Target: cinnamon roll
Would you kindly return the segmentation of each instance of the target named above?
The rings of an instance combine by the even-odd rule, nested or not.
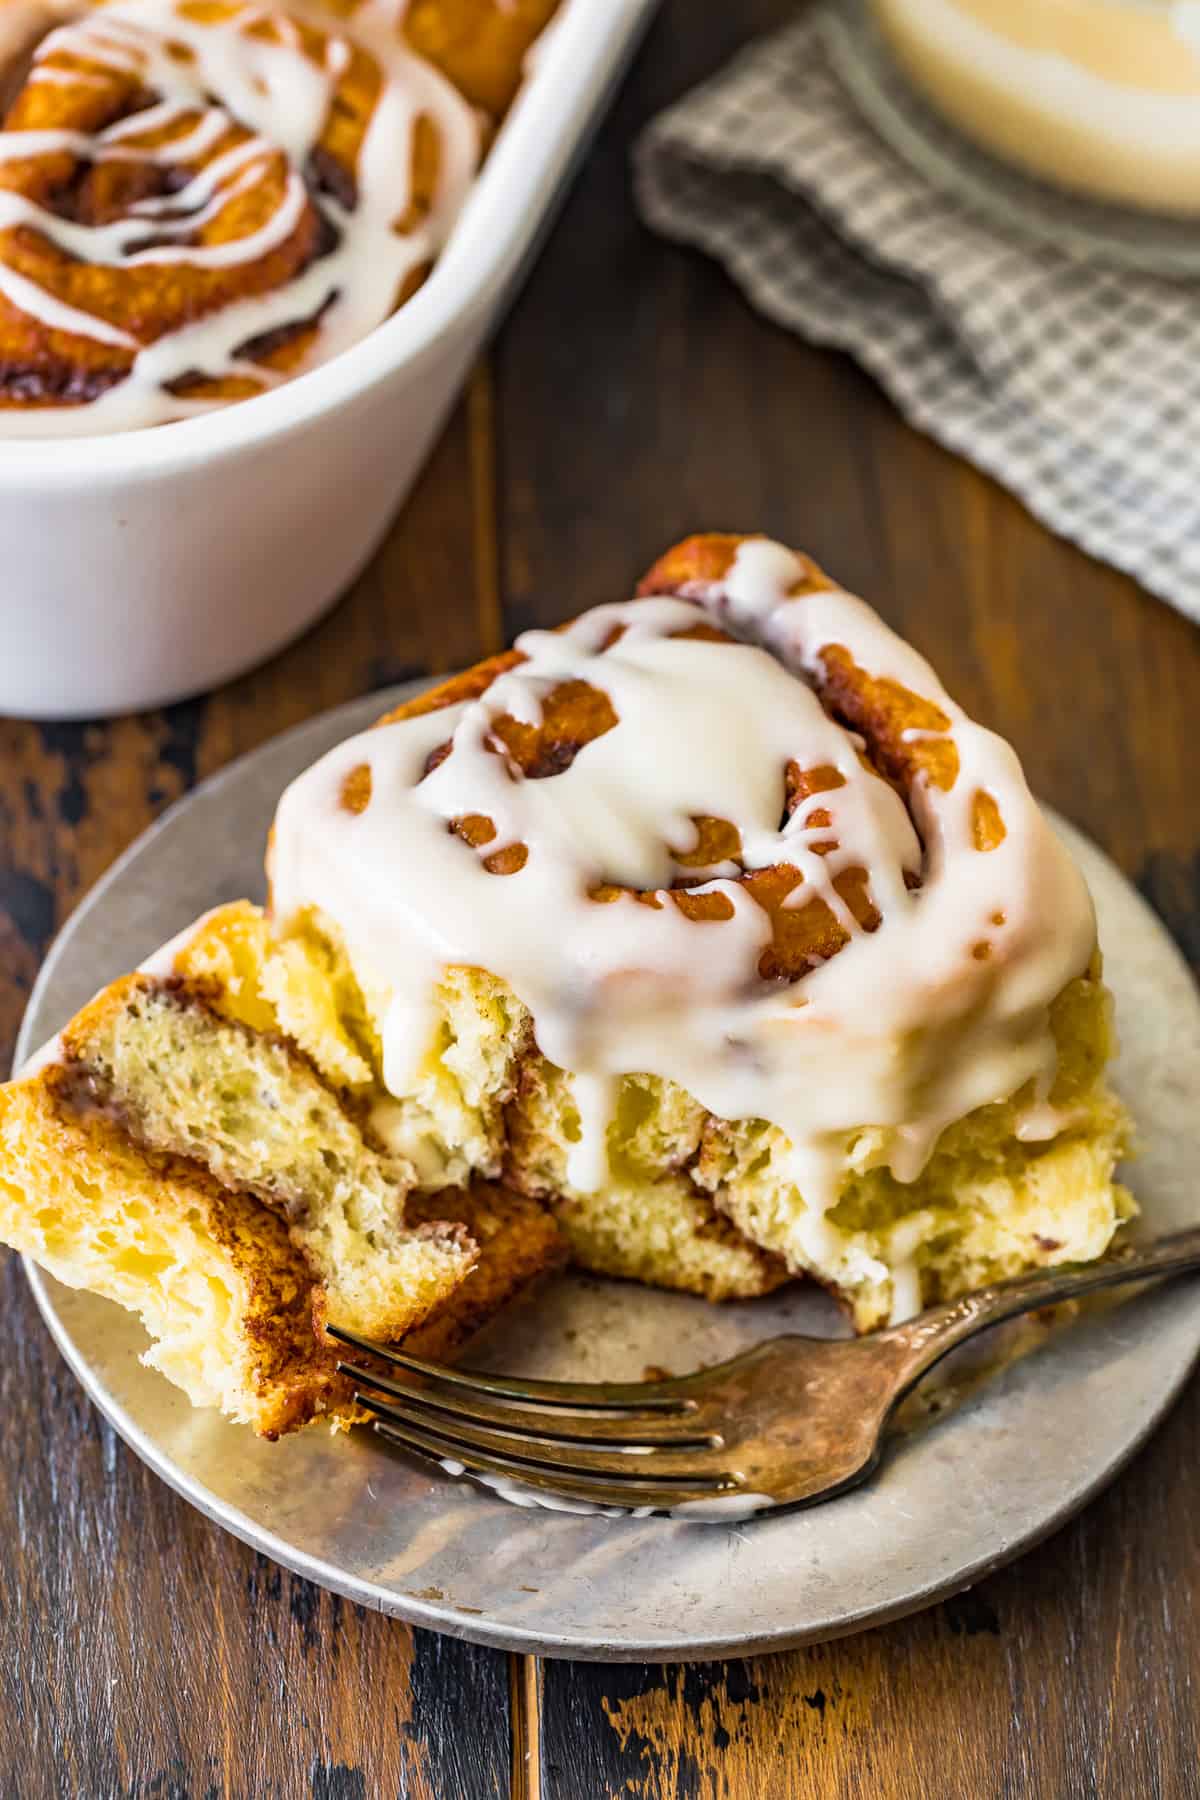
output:
[[[71,9],[55,0],[22,0],[1,18],[17,70],[0,137],[0,435],[113,431],[161,423],[262,392],[336,354],[375,328],[421,284],[454,222],[479,165],[491,122],[512,96],[529,46],[554,9],[552,0],[361,0],[298,0],[294,6],[246,0],[103,0]]]
[[[450,1343],[563,1253],[586,1268],[720,1299],[762,1293],[797,1275],[834,1291],[860,1331],[1034,1265],[1101,1256],[1134,1204],[1115,1178],[1129,1123],[1104,1077],[1113,1042],[1090,899],[1081,875],[1031,797],[1013,749],[958,708],[923,659],[806,558],[766,539],[708,535],[668,551],[629,600],[603,605],[437,686],[331,752],[288,787],[273,822],[270,909],[224,907],[84,1011],[38,1064],[0,1093],[0,1235],[70,1280],[139,1308],[157,1342],[156,1363],[198,1396],[271,1430],[346,1409],[320,1328],[327,1318],[388,1338],[421,1329]],[[209,1343],[187,1309],[202,1273],[221,1300],[224,1335]]]
[[[378,1081],[377,1129],[433,1181],[460,1181],[480,1169],[549,1202],[584,1266],[720,1297],[764,1291],[788,1273],[814,1276],[841,1296],[860,1330],[906,1315],[930,1300],[1041,1262],[1099,1256],[1133,1203],[1112,1177],[1127,1135],[1124,1111],[1102,1081],[1112,1036],[1090,899],[1080,874],[1032,800],[1013,749],[964,715],[920,656],[806,558],[766,539],[702,536],[667,553],[631,601],[598,607],[559,631],[525,633],[511,652],[441,686],[325,758],[283,796],[270,861],[275,932],[317,934],[366,996]]]

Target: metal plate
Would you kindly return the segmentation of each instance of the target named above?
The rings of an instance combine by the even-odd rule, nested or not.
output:
[[[990,155],[941,118],[915,91],[893,59],[866,0],[823,0],[819,19],[826,50],[842,84],[877,135],[921,176],[963,207],[1019,241],[1131,271],[1177,278],[1193,278],[1200,273],[1200,236],[1195,219],[1152,213],[1088,198],[1046,183]]]
[[[199,1509],[277,1561],[344,1595],[423,1625],[503,1648],[608,1660],[701,1658],[761,1651],[828,1638],[920,1608],[1007,1561],[1069,1516],[1132,1455],[1175,1397],[1200,1349],[1200,1292],[1185,1282],[1082,1319],[1032,1356],[1005,1356],[983,1383],[950,1373],[955,1403],[934,1417],[921,1408],[898,1436],[880,1477],[867,1489],[816,1509],[733,1526],[529,1512],[385,1452],[366,1432],[335,1438],[317,1429],[272,1446],[190,1403],[137,1359],[146,1342],[138,1322],[109,1302],[67,1289],[30,1268],[34,1293],[60,1349],[94,1401],[138,1455]],[[107,980],[130,968],[207,906],[263,890],[259,854],[281,786],[324,750],[424,683],[366,698],[290,733],[229,768],[177,805],[116,864],[63,930],[31,999],[18,1048],[27,1055]],[[1200,1002],[1185,964],[1147,907],[1095,847],[1066,831],[1093,887],[1122,1024],[1121,1086],[1137,1112],[1148,1148],[1130,1176],[1153,1232],[1193,1222],[1200,1185]],[[532,1373],[636,1379],[650,1363],[679,1373],[784,1328],[834,1332],[838,1320],[824,1296],[804,1290],[724,1308],[621,1284],[569,1276],[493,1328],[482,1360]]]

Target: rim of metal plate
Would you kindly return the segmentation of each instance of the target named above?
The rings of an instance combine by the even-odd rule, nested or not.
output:
[[[968,211],[992,222],[1017,240],[1055,249],[1057,253],[1167,278],[1190,279],[1200,274],[1200,234],[1195,221],[1092,201],[1027,175],[986,153],[944,120],[915,92],[890,54],[866,0],[823,0],[819,15],[821,33],[838,78],[877,135],[921,176]]]
[[[136,1360],[146,1341],[138,1322],[105,1301],[64,1288],[27,1263],[33,1294],[60,1351],[94,1403],[134,1452],[199,1511],[289,1569],[353,1600],[417,1624],[501,1649],[607,1661],[702,1659],[763,1652],[833,1638],[909,1614],[966,1587],[1033,1546],[1074,1514],[1134,1456],[1175,1399],[1200,1351],[1200,1302],[1186,1284],[1146,1294],[1060,1334],[1052,1346],[1002,1369],[948,1415],[901,1439],[872,1486],[824,1507],[731,1526],[520,1512],[499,1498],[386,1454],[362,1433],[336,1440],[316,1431],[270,1446],[211,1414],[195,1413],[183,1396]],[[65,924],[36,983],[17,1046],[22,1059],[94,991],[212,904],[262,889],[257,856],[279,792],[294,772],[427,682],[414,682],[354,702],[276,738],[197,787],[129,848]],[[1152,1148],[1134,1175],[1157,1230],[1189,1222],[1200,1182],[1200,1123],[1188,1095],[1200,1090],[1200,1001],[1186,965],[1157,919],[1111,862],[1075,831],[1062,827],[1094,886],[1118,996],[1154,1002],[1130,1006],[1131,1099],[1152,1131]],[[626,1378],[652,1360],[688,1367],[780,1329],[827,1329],[807,1315],[823,1303],[803,1289],[730,1309],[576,1277],[556,1288],[513,1341],[526,1372],[577,1374],[563,1321],[585,1318],[590,1341],[629,1326],[626,1366],[601,1372]],[[502,1342],[489,1355],[494,1367],[515,1353]]]

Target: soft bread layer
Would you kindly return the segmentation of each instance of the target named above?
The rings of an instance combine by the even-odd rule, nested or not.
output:
[[[416,1169],[420,1186],[441,1188],[503,1173],[508,1185],[552,1204],[575,1261],[593,1271],[722,1299],[767,1293],[788,1276],[783,1262],[747,1240],[684,1171],[698,1150],[705,1112],[679,1090],[635,1077],[624,1083],[617,1118],[609,1136],[611,1179],[595,1193],[567,1181],[564,1167],[579,1126],[568,1077],[535,1052],[527,1011],[511,991],[483,971],[448,968],[436,994],[433,1032],[403,1099],[382,1093],[382,1016],[388,996],[355,982],[330,922],[307,918],[277,944],[262,913],[243,903],[212,915],[178,953],[175,967],[187,980],[213,982],[223,1010],[261,1029],[282,1029],[298,1042],[331,1080],[351,1069],[363,1077],[359,1093],[378,1096],[370,1114],[374,1129]]]
[[[779,1253],[796,1272],[808,1272],[843,1295],[858,1330],[869,1330],[902,1313],[1036,1267],[1095,1259],[1105,1252],[1117,1228],[1137,1211],[1130,1194],[1113,1179],[1116,1165],[1129,1148],[1129,1117],[1102,1077],[1112,1050],[1111,1001],[1097,971],[1070,984],[1052,1008],[1051,1021],[1059,1051],[1058,1074],[1047,1105],[1039,1105],[1032,1090],[977,1110],[946,1128],[919,1179],[906,1185],[879,1164],[878,1134],[865,1130],[847,1144],[845,1177],[837,1203],[825,1217],[813,1219],[788,1173],[789,1146],[777,1131],[759,1122],[709,1122],[695,1176],[748,1235]],[[1043,1140],[1017,1136],[1024,1119],[1036,1132],[1040,1119],[1057,1133]]]
[[[195,1159],[225,1188],[253,1193],[285,1217],[292,1243],[311,1263],[326,1286],[331,1320],[367,1335],[391,1341],[419,1323],[463,1281],[477,1252],[460,1225],[430,1221],[414,1229],[405,1222],[404,1201],[413,1177],[406,1163],[377,1154],[335,1094],[283,1040],[221,1017],[192,989],[138,975],[112,985],[78,1016],[63,1036],[65,1071],[78,1077],[77,1100],[111,1108],[137,1141],[152,1151]]]
[[[243,901],[217,910],[179,948],[173,967],[182,979],[209,987],[218,1011],[258,1032],[285,1033],[329,1083],[372,1105],[372,1124],[394,1154],[408,1161],[422,1190],[464,1185],[477,1175],[496,1177],[503,1166],[504,1107],[514,1089],[519,1058],[528,1046],[528,1015],[508,990],[479,971],[448,969],[437,991],[434,1034],[401,1102],[393,1103],[383,1084],[381,1025],[389,996],[359,984],[331,923],[307,918],[277,941],[262,911]]]
[[[772,1290],[789,1277],[784,1261],[765,1252],[717,1210],[712,1195],[697,1185],[689,1171],[699,1153],[706,1113],[684,1090],[648,1076],[629,1077],[621,1083],[607,1141],[607,1173],[594,1192],[570,1179],[571,1154],[582,1132],[571,1076],[534,1054],[521,1067],[517,1094],[508,1110],[507,1177],[516,1187],[551,1199],[576,1261],[595,1272],[699,1294],[711,1300],[752,1297]]]
[[[355,1417],[352,1386],[335,1368],[344,1350],[323,1335],[329,1308],[325,1287],[277,1214],[249,1194],[225,1190],[197,1164],[142,1149],[115,1120],[96,1111],[81,1114],[60,1099],[56,1071],[0,1088],[0,1239],[33,1258],[60,1282],[99,1294],[137,1315],[153,1341],[142,1360],[181,1388],[195,1406],[211,1406],[271,1439],[319,1418],[342,1424]],[[465,1191],[415,1198],[413,1225],[451,1222],[480,1248],[476,1266],[403,1344],[416,1356],[448,1360],[486,1323],[543,1274],[562,1265],[566,1246],[545,1209],[531,1199],[479,1182]]]
[[[142,1359],[183,1390],[195,1406],[212,1406],[269,1438],[348,1405],[348,1385],[336,1375],[333,1349],[318,1341],[322,1292],[278,1217],[249,1196],[227,1193],[195,1165],[144,1152],[109,1118],[66,1111],[55,1097],[53,1081],[40,1077],[0,1087],[0,1239],[31,1257],[65,1285],[94,1291],[138,1315],[153,1341]]]
[[[614,1178],[601,1192],[571,1192],[568,1183],[529,1189],[547,1194],[576,1264],[594,1273],[637,1281],[662,1288],[691,1293],[712,1301],[750,1298],[770,1292],[790,1278],[783,1260],[764,1252],[713,1206],[712,1200],[685,1177],[666,1177],[655,1182],[624,1182]]]
[[[1065,988],[1051,1012],[1059,1071],[1045,1116],[1057,1131],[1048,1141],[1018,1139],[1017,1124],[1036,1115],[1031,1091],[977,1110],[945,1130],[920,1179],[906,1185],[872,1162],[878,1143],[866,1129],[847,1140],[840,1198],[824,1218],[815,1218],[787,1174],[787,1142],[763,1122],[717,1120],[679,1087],[647,1075],[622,1080],[607,1145],[609,1177],[595,1193],[570,1179],[571,1150],[581,1134],[572,1078],[536,1054],[526,1010],[502,984],[480,970],[449,970],[439,991],[435,1027],[409,1097],[385,1100],[379,1114],[393,1142],[438,1181],[455,1181],[473,1165],[491,1174],[503,1165],[507,1183],[551,1203],[575,1261],[586,1268],[721,1299],[768,1292],[790,1273],[809,1275],[840,1294],[860,1331],[873,1328],[893,1314],[1034,1267],[1101,1255],[1134,1203],[1112,1177],[1130,1136],[1127,1114],[1102,1077],[1112,1050],[1111,1004],[1097,967]],[[330,924],[309,919],[276,950],[262,915],[247,907],[217,915],[182,952],[179,966],[192,975],[232,967],[232,944],[241,944],[240,1006],[252,1011],[267,988],[276,996],[275,1018],[296,1036],[332,991],[352,997],[335,1028],[322,1034],[327,1057],[351,1041],[375,1085],[379,1080],[383,995],[366,993],[350,975]]]

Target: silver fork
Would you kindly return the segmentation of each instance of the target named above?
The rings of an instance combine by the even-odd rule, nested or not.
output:
[[[513,1484],[578,1504],[719,1516],[824,1501],[865,1481],[879,1464],[885,1427],[900,1401],[937,1361],[981,1331],[1010,1318],[1117,1285],[1200,1268],[1200,1226],[1144,1246],[1124,1248],[1099,1263],[1061,1266],[985,1288],[867,1337],[842,1341],[780,1335],[726,1361],[681,1377],[637,1383],[585,1383],[522,1379],[430,1364],[332,1325],[328,1333],[353,1351],[390,1365],[397,1374],[386,1375],[356,1361],[338,1365],[358,1386],[357,1398],[386,1440],[501,1490]]]

